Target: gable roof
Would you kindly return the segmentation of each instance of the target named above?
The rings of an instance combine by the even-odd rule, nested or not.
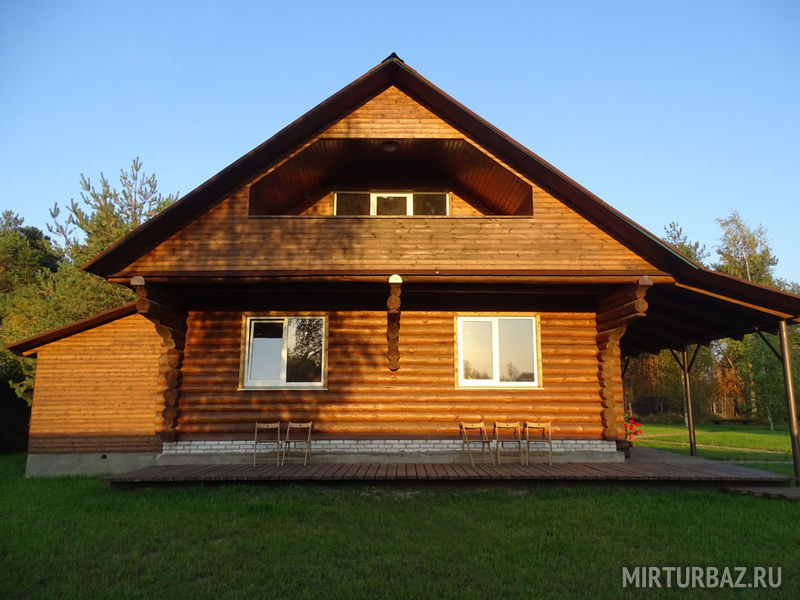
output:
[[[103,276],[109,276],[134,260],[216,202],[234,186],[264,170],[287,153],[348,114],[390,86],[395,86],[448,123],[535,181],[574,210],[650,260],[651,256],[670,257],[669,261],[689,265],[693,264],[648,232],[589,192],[545,161],[456,101],[405,64],[393,53],[374,68],[315,107],[262,144],[227,167],[83,266],[84,270]]]
[[[83,266],[84,270],[106,277],[118,272],[217,202],[235,186],[261,172],[389,87],[394,86],[462,133],[527,177],[563,203],[657,267],[671,274],[685,286],[701,288],[709,294],[750,304],[793,317],[800,315],[800,297],[757,285],[708,270],[686,258],[668,244],[604,202],[544,160],[456,101],[408,66],[393,53],[375,67],[312,109],[259,146],[227,167]]]
[[[45,345],[117,320],[137,313],[136,303],[132,302],[112,309],[30,337],[6,347],[9,351],[21,356],[27,356],[40,347]]]

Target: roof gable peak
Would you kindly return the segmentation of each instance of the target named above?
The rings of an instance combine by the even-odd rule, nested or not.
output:
[[[234,187],[268,169],[350,113],[393,85],[463,135],[545,190],[625,244],[635,247],[646,259],[684,269],[688,262],[672,252],[657,238],[636,225],[536,155],[465,107],[427,80],[393,53],[382,62],[287,126],[265,142],[245,155],[83,266],[86,270],[102,276],[109,276],[120,271],[200,214],[224,198]]]
[[[387,58],[382,61],[382,63],[388,62],[391,61],[397,61],[401,63],[405,64],[403,60],[394,52],[392,52]]]

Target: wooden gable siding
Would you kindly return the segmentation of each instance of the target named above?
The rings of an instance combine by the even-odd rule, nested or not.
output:
[[[649,263],[514,170],[503,165],[533,186],[533,217],[457,219],[464,216],[476,217],[479,210],[457,197],[451,218],[359,218],[248,217],[249,187],[269,170],[241,185],[227,197],[130,265],[122,275],[202,271],[258,271],[324,268],[393,270],[442,268],[576,270],[625,270],[646,273],[657,271]],[[464,136],[396,88],[390,88],[317,136],[390,137],[429,137]],[[304,216],[332,214],[332,198],[329,192],[313,205],[300,208]]]
[[[486,421],[527,419],[552,420],[557,436],[601,438],[601,432],[595,313],[546,313],[541,315],[542,388],[525,390],[497,389],[457,389],[456,384],[455,312],[403,311],[400,328],[400,369],[394,373],[387,368],[386,312],[329,312],[327,390],[238,390],[243,313],[230,311],[189,312],[178,431],[185,438],[248,437],[255,421],[313,420],[317,434],[393,436],[458,435],[457,421],[481,418]]]
[[[154,418],[159,397],[157,393],[158,361],[162,351],[160,339],[150,321],[138,315],[132,315],[46,345],[39,349],[30,425],[29,453],[112,452],[157,451],[162,447],[155,435]]]
[[[393,86],[373,98],[325,131],[321,137],[342,138],[407,138],[411,137],[426,138],[460,138],[464,136],[429,110],[413,100],[403,92]]]
[[[273,217],[247,218],[247,190],[240,190],[235,196],[220,204],[135,262],[125,271],[125,275],[173,272],[177,274],[195,271],[256,271],[310,269],[368,269],[396,271],[426,269],[471,269],[620,270],[650,274],[656,270],[643,259],[547,195],[535,217]]]

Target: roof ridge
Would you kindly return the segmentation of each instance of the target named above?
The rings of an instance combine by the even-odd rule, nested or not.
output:
[[[394,52],[392,52],[387,58],[380,62],[383,63],[392,61],[393,62],[398,62],[404,64],[406,63]]]

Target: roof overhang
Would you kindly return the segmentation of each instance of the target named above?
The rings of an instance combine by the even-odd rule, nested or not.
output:
[[[705,344],[724,337],[738,337],[756,331],[774,333],[779,323],[800,321],[800,297],[759,286],[748,286],[749,295],[733,293],[719,285],[700,287],[679,282],[667,276],[651,275],[652,285],[646,294],[647,308],[646,315],[632,322],[621,341],[621,350],[628,355],[656,352],[665,348],[677,348],[694,343]],[[585,272],[567,273],[500,271],[452,272],[436,271],[402,273],[408,300],[421,293],[442,300],[459,296],[461,302],[468,296],[491,298],[494,304],[508,296],[522,295],[560,299],[551,310],[568,310],[574,299],[593,296],[597,301],[620,286],[637,285],[641,276],[631,273]],[[377,291],[382,303],[390,272],[293,272],[283,273],[226,273],[223,278],[211,272],[178,279],[167,277],[148,277],[149,281],[172,285],[176,294],[195,299],[204,297],[228,301],[232,298],[292,293],[307,298],[328,298],[332,292],[362,300],[368,290]],[[26,339],[6,348],[19,355],[32,356],[42,346],[136,313],[135,302]],[[743,282],[709,272],[707,277],[737,287]]]
[[[312,204],[323,194],[332,189],[360,190],[364,189],[401,191],[407,189],[444,188],[453,190],[492,214],[503,215],[532,215],[532,188],[529,184],[472,144],[462,139],[394,138],[390,140],[367,138],[322,138],[313,143],[253,184],[250,189],[250,216],[287,214]],[[391,151],[384,150],[386,141],[395,142]]]
[[[621,348],[624,353],[632,355],[657,352],[666,348],[676,349],[691,344],[705,344],[721,338],[740,338],[745,334],[757,331],[776,333],[779,321],[796,322],[800,308],[800,297],[796,301],[794,312],[778,310],[773,302],[768,306],[754,304],[741,298],[726,296],[711,290],[677,283],[672,285],[655,285],[647,292],[646,299],[648,306],[645,316],[632,322],[621,341]]]
[[[137,313],[136,303],[134,302],[71,323],[22,340],[12,345],[7,346],[6,349],[20,356],[33,356],[39,348],[45,345],[88,330]]]

